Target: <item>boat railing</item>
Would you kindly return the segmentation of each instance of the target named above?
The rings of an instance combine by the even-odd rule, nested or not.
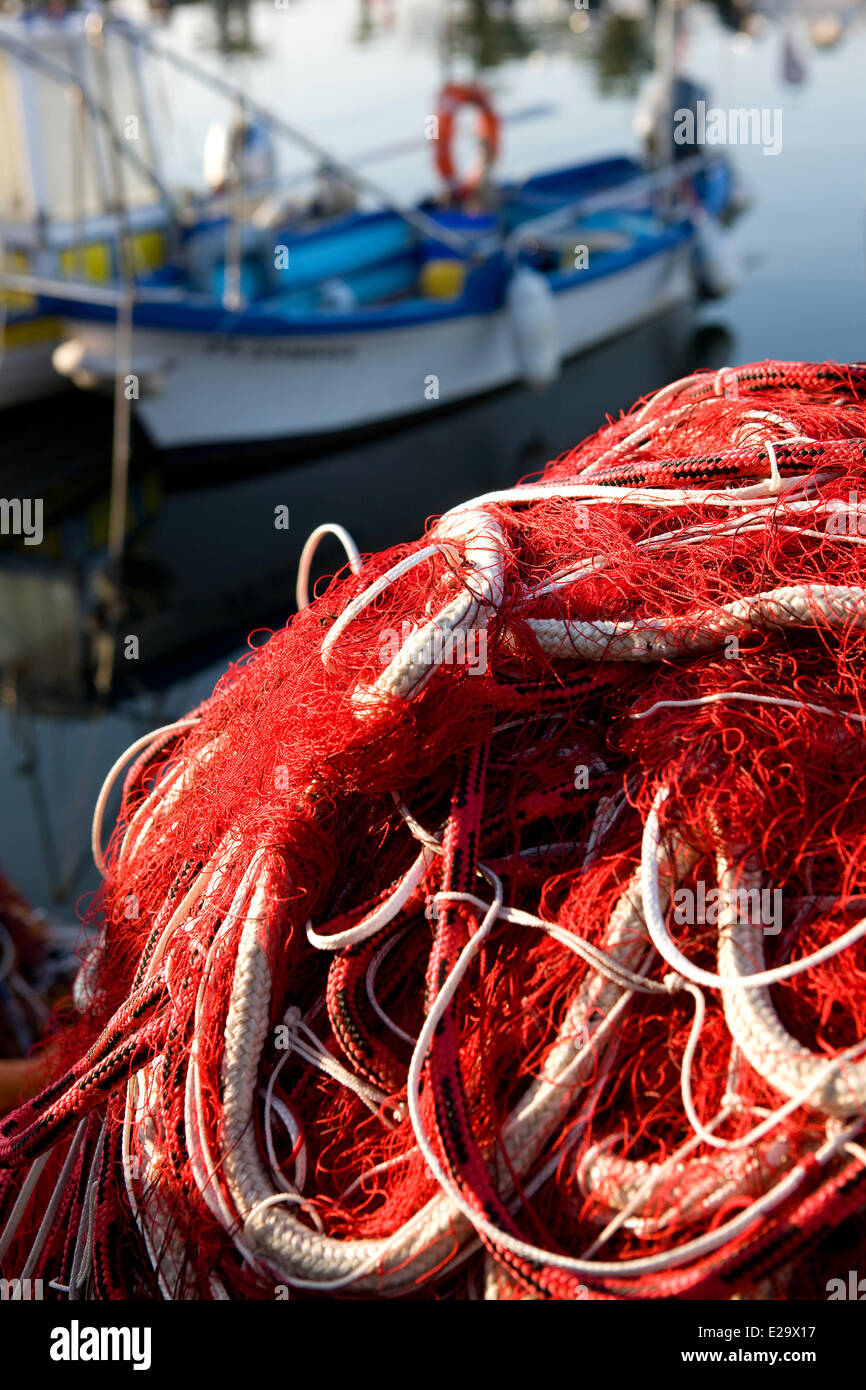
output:
[[[441,224],[418,208],[404,205],[379,183],[340,158],[300,128],[253,99],[239,87],[183,55],[152,40],[148,34],[123,19],[106,14],[103,19],[104,28],[120,33],[151,56],[160,59],[218,94],[313,158],[320,168],[333,172],[362,193],[370,196],[406,221],[422,238],[440,243],[467,260],[477,262],[485,258],[473,239]]]
[[[625,205],[637,198],[645,198],[682,180],[692,178],[708,166],[712,158],[702,154],[680,161],[673,165],[626,180],[612,188],[583,197],[552,212],[523,223],[505,241],[506,254],[514,258],[525,244],[591,213]],[[153,303],[197,299],[205,300],[205,296],[193,296],[187,288],[167,286],[131,285],[104,285],[72,278],[7,272],[0,268],[0,288],[60,299],[77,300],[119,308],[135,303]],[[439,224],[433,222],[434,234],[441,240]]]
[[[0,218],[0,239],[9,250],[34,250],[63,251],[79,249],[96,242],[115,240],[121,235],[136,234],[166,229],[170,214],[163,205],[152,204],[139,208],[129,207],[121,214],[109,212],[90,213],[82,217],[29,219],[25,220]]]
[[[624,206],[638,198],[642,199],[669,188],[681,181],[693,178],[712,163],[712,157],[705,154],[698,154],[651,172],[641,174],[593,194],[585,195],[548,213],[521,223],[508,237],[505,244],[506,253],[513,257],[527,242],[541,239],[547,233],[555,231],[593,213]]]
[[[193,294],[185,288],[174,286],[145,286],[138,283],[128,287],[118,283],[108,284],[68,277],[58,277],[36,274],[0,271],[0,290],[36,295],[48,298],[121,308],[133,303],[210,302],[207,297]]]
[[[174,67],[228,100],[314,158],[319,167],[334,172],[362,193],[372,197],[398,215],[424,239],[432,239],[469,261],[476,262],[483,259],[475,242],[455,229],[444,227],[420,209],[404,205],[376,181],[361,173],[293,124],[252,99],[238,87],[167,47],[154,43],[146,33],[128,22],[106,14],[101,16],[102,25],[144,52]],[[82,85],[79,75],[40,51],[35,44],[0,29],[0,46],[14,58],[51,80],[78,93],[88,115],[105,131],[113,156],[127,163],[148,180],[179,222],[184,220],[177,199],[148,162],[139,155],[117,130],[110,111]],[[206,202],[202,199],[201,212],[206,213]]]

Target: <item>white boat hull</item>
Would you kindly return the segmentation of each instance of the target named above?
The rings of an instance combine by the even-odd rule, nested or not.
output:
[[[141,396],[134,407],[154,444],[166,448],[329,436],[423,413],[486,393],[521,379],[521,368],[511,320],[505,309],[394,328],[302,335],[246,336],[136,327],[132,372],[141,363]],[[587,280],[554,295],[562,358],[585,351],[693,295],[692,246],[687,242],[647,258],[613,274]],[[76,357],[81,378],[110,377],[114,355],[114,326],[84,320],[67,324]]]

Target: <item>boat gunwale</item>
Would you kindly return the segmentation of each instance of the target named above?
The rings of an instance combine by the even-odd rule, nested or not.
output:
[[[284,309],[264,308],[270,301],[259,301],[238,312],[229,311],[217,301],[192,294],[185,301],[136,302],[132,318],[135,328],[256,338],[283,338],[343,336],[366,332],[378,333],[431,325],[459,318],[468,319],[496,313],[504,307],[501,290],[506,278],[504,259],[497,293],[467,294],[448,301],[426,300],[419,297],[350,312],[324,312],[293,315]],[[669,253],[689,239],[693,225],[687,220],[638,237],[622,249],[604,251],[595,264],[571,271],[557,270],[544,275],[554,295],[561,295],[623,271],[652,257]],[[67,322],[115,323],[116,306],[42,296],[43,310]]]

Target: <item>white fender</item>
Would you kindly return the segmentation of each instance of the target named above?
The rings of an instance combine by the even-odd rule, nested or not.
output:
[[[527,383],[536,389],[543,389],[558,377],[561,363],[561,351],[559,329],[553,292],[548,281],[543,275],[527,266],[519,266],[513,273],[506,292],[506,303],[514,335],[517,354],[522,373]]]
[[[713,298],[725,296],[738,286],[740,278],[740,268],[728,236],[712,216],[702,209],[694,218],[696,229],[695,252],[695,264],[699,287],[702,293]]]

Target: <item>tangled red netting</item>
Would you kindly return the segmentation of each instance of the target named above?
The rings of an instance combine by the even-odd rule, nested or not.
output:
[[[765,362],[673,383],[546,468],[540,479],[453,508],[418,541],[349,564],[279,633],[228,672],[206,704],[135,748],[94,914],[101,933],[78,978],[75,1016],[51,1035],[52,1083],[0,1126],[0,1261],[5,1272],[43,1278],[59,1297],[273,1298],[278,1285],[294,1296],[645,1298],[803,1297],[830,1271],[828,1249],[862,1247],[866,1178],[866,792],[863,764],[866,616],[866,366]]]

